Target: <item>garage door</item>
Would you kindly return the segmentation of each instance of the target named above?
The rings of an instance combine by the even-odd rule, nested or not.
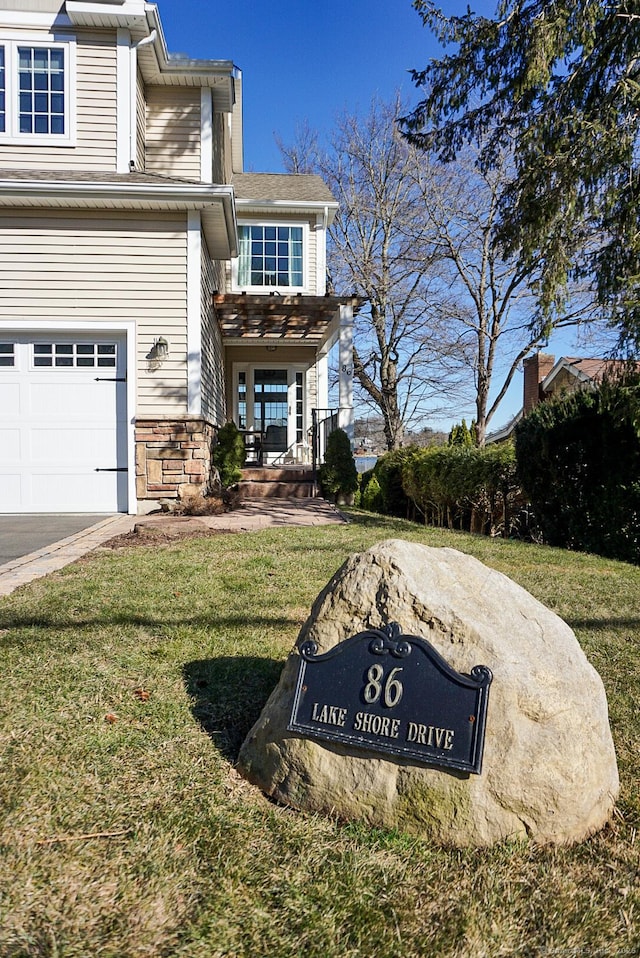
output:
[[[127,510],[127,471],[126,351],[124,337],[73,336],[51,333],[37,336],[13,335],[0,331],[0,512],[114,512]]]

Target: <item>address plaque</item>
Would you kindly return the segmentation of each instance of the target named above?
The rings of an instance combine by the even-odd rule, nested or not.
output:
[[[417,762],[481,775],[490,683],[493,677],[489,667],[478,665],[467,675],[455,671],[428,641],[420,637],[404,635],[396,622],[381,629],[369,629],[345,640],[324,654],[318,655],[315,642],[304,643],[299,650],[300,660],[293,704],[288,729],[303,736],[389,754]]]

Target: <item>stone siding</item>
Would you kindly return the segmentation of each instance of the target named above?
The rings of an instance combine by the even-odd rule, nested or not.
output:
[[[212,448],[215,443],[217,428],[200,417],[168,418],[145,418],[136,419],[135,437],[136,441],[136,492],[138,501],[182,498],[187,495],[205,491],[210,478]]]

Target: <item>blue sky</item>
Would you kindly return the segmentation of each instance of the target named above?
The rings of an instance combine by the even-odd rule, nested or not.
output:
[[[278,134],[284,142],[292,142],[297,124],[305,121],[321,131],[330,129],[335,116],[345,108],[367,110],[374,95],[390,100],[397,89],[418,100],[407,71],[420,68],[441,50],[408,0],[250,0],[233,0],[224,4],[209,0],[159,0],[158,4],[169,52],[182,52],[194,57],[232,60],[243,72],[244,98],[245,170],[260,172],[280,172],[283,166],[273,135]],[[466,2],[448,2],[447,11],[458,13],[465,11]],[[493,4],[485,2],[476,6],[493,11]]]
[[[322,134],[330,131],[335,117],[345,110],[367,112],[374,96],[389,101],[399,90],[411,105],[419,100],[408,71],[422,68],[431,57],[439,57],[443,50],[424,25],[409,0],[268,0],[233,0],[223,3],[212,0],[157,0],[169,52],[204,58],[232,60],[243,72],[245,171],[280,172],[284,169],[275,139],[277,134],[284,143],[293,143],[297,126],[305,123]],[[522,406],[522,375],[518,374],[489,429],[502,426]],[[578,355],[570,336],[565,335],[551,342],[548,351],[561,355]],[[446,14],[463,14],[467,8],[467,0],[441,0]],[[475,0],[472,9],[490,16],[495,12],[496,0]],[[447,421],[428,424],[448,429]],[[470,420],[473,410],[460,410]]]

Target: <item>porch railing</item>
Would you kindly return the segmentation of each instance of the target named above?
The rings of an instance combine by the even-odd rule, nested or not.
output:
[[[339,422],[339,409],[327,409],[313,408],[312,413],[312,426],[310,432],[310,440],[313,475],[313,481],[317,483],[317,471],[319,464],[324,461],[327,441],[330,434],[338,428]]]
[[[270,463],[274,465],[289,462],[308,463],[310,454],[314,482],[317,480],[317,471],[320,464],[324,462],[328,437],[339,427],[339,408],[313,408],[311,411],[312,425],[308,433],[306,442],[297,442],[285,450]],[[265,434],[259,430],[242,430],[247,454],[247,461],[261,466],[264,462],[266,449],[265,440]]]

